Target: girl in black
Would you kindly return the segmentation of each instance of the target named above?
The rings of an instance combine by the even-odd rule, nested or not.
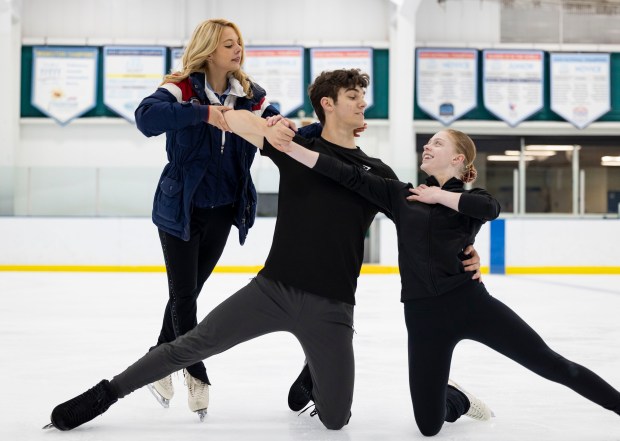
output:
[[[428,437],[440,432],[444,421],[454,421],[460,416],[458,396],[448,382],[452,353],[457,343],[464,339],[474,340],[486,345],[543,377],[566,386],[597,404],[620,415],[620,392],[587,368],[566,359],[549,348],[539,335],[513,311],[489,294],[482,283],[471,279],[471,275],[464,271],[456,255],[473,242],[482,224],[497,217],[500,211],[499,203],[484,189],[464,190],[463,184],[475,180],[476,171],[473,165],[475,146],[472,140],[462,132],[448,129],[436,133],[424,148],[421,167],[429,176],[425,184],[412,188],[411,184],[382,178],[328,156],[312,152],[292,142],[288,154],[299,161],[369,199],[395,222],[398,236],[399,264],[402,281],[402,293],[408,336],[410,390],[415,418],[420,431]]]

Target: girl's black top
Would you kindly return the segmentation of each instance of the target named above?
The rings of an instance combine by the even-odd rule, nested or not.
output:
[[[398,238],[399,264],[402,286],[401,301],[440,295],[453,290],[463,285],[480,282],[471,279],[473,273],[464,271],[462,263],[464,248],[473,243],[476,235],[484,222],[497,218],[500,212],[500,204],[486,190],[477,188],[465,191],[463,181],[453,178],[446,182],[441,189],[462,194],[458,206],[458,212],[440,204],[427,204],[405,199],[411,194],[408,190],[413,185],[367,173],[363,168],[347,164],[329,156],[320,154],[314,170],[332,179],[365,197],[395,222]],[[432,176],[427,179],[426,184],[430,186],[439,186],[438,181]]]

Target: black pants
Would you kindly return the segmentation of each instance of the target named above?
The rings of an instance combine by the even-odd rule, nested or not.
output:
[[[234,212],[232,206],[226,206],[209,209],[195,208],[192,214],[190,229],[191,234],[189,241],[184,241],[159,229],[159,234],[166,266],[169,289],[169,299],[165,309],[162,328],[156,345],[173,341],[177,337],[186,333],[197,325],[197,299],[205,282],[211,274],[223,251],[232,226]],[[186,368],[190,375],[206,383],[210,384],[204,363],[199,362]]]
[[[480,342],[511,359],[544,378],[564,385],[604,408],[620,413],[620,393],[590,370],[563,357],[550,349],[536,332],[506,305],[489,295],[482,283],[473,282],[465,288],[441,296],[404,302],[405,318],[408,332],[409,368],[410,390],[416,423],[423,434],[429,436],[437,434],[445,421],[454,421],[461,415],[456,412],[452,396],[446,390],[453,350],[459,341],[468,339]]]

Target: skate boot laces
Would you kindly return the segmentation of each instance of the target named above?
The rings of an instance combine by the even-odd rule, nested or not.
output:
[[[184,369],[185,382],[188,389],[188,404],[191,411],[195,412],[207,409],[209,402],[209,385],[201,380],[195,378]]]

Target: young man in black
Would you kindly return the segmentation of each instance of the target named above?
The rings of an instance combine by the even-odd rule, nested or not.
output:
[[[303,166],[279,150],[294,137],[293,130],[273,145],[265,139],[269,129],[264,121],[248,112],[231,111],[225,113],[226,122],[233,131],[262,149],[262,154],[271,158],[280,170],[278,213],[272,246],[264,267],[250,283],[211,311],[196,328],[172,342],[158,346],[109,382],[104,380],[87,392],[54,408],[51,424],[62,430],[72,429],[104,412],[114,402],[141,387],[195,362],[224,351],[240,343],[271,332],[284,331],[292,333],[300,341],[307,360],[307,393],[301,398],[314,401],[320,419],[327,429],[339,429],[349,422],[354,380],[353,333],[353,311],[357,279],[362,264],[364,236],[378,209],[360,196]],[[295,137],[295,141],[309,148],[365,168],[383,177],[396,178],[394,172],[380,160],[369,157],[355,145],[354,130],[364,125],[364,92],[370,78],[354,69],[322,73],[309,89],[311,101],[323,126],[322,137],[311,140]],[[476,256],[466,269],[474,271],[480,266]]]

